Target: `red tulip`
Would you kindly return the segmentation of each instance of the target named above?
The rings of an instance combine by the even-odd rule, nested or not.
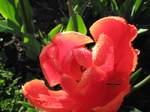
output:
[[[91,26],[90,31],[96,43],[92,51],[85,47],[86,44],[93,42],[92,39],[84,35],[74,32],[70,32],[60,33],[56,35],[53,39],[51,44],[49,44],[45,47],[40,55],[40,61],[43,72],[50,86],[54,86],[60,84],[62,90],[57,91],[53,91],[47,88],[42,81],[38,80],[33,80],[26,83],[23,87],[23,93],[26,98],[28,98],[29,102],[37,108],[37,109],[48,112],[70,112],[68,111],[77,112],[113,112],[117,111],[121,104],[123,100],[124,96],[130,92],[130,88],[129,79],[131,72],[133,72],[136,66],[137,62],[137,53],[132,46],[131,41],[136,37],[137,33],[137,29],[133,25],[127,24],[123,18],[117,17],[106,17],[97,21]]]

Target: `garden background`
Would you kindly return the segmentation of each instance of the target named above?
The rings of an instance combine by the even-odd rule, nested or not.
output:
[[[33,57],[26,52],[28,48],[22,38],[15,34],[10,31],[4,30],[2,21],[0,24],[0,111],[5,112],[39,112],[36,110],[32,110],[29,108],[27,108],[18,101],[26,101],[21,92],[21,87],[28,81],[32,80],[36,78],[38,79],[45,80],[42,72],[41,71],[38,59],[33,59]],[[150,0],[121,0],[123,1],[115,0],[76,0],[79,2],[75,2],[72,0],[72,6],[73,10],[72,12],[81,22],[82,27],[86,26],[87,31],[87,35],[91,36],[90,35],[88,28],[97,20],[103,17],[111,15],[120,16],[125,18],[130,24],[134,24],[139,30],[139,34],[137,38],[133,42],[133,47],[140,50],[140,51],[137,69],[142,68],[139,76],[135,82],[135,84],[142,80],[150,74],[150,30],[149,32],[150,26]],[[34,33],[32,33],[34,37],[40,44],[40,48],[44,47],[51,39],[54,31],[53,28],[57,26],[57,30],[64,31],[61,29],[73,30],[77,29],[69,29],[69,21],[72,16],[68,6],[70,0],[29,0],[29,2],[33,11],[33,18],[32,18],[34,26]],[[135,107],[143,112],[150,112],[150,83],[148,83],[142,87],[134,92],[131,93],[125,97],[123,104]],[[0,21],[7,19],[3,15],[0,8]],[[34,47],[30,52],[34,51]],[[34,43],[31,41],[30,45]],[[0,7],[3,5],[0,3]],[[81,21],[80,16],[82,19]]]

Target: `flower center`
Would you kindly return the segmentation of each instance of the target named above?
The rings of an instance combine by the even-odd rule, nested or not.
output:
[[[85,67],[81,66],[80,69],[81,72],[83,72],[87,69]]]

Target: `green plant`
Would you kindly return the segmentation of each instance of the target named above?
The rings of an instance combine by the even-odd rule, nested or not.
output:
[[[34,28],[32,18],[33,15],[31,7],[28,1],[29,0],[1,0],[0,3],[1,5],[0,10],[0,14],[5,18],[4,20],[0,20],[0,32],[2,32],[11,33],[16,35],[21,38],[26,48],[26,55],[30,58],[34,60],[38,60],[38,56],[40,52],[41,47],[40,43],[36,39],[34,36]]]
[[[69,14],[69,18],[62,17],[61,19],[61,23],[60,23],[48,33],[48,37],[50,38],[50,41],[54,36],[55,35],[60,32],[67,31],[76,31],[81,33],[82,34],[87,34],[87,30],[83,19],[82,19],[84,11],[85,11],[87,4],[86,0],[68,0],[67,2]]]
[[[0,54],[0,95],[1,93],[0,102],[0,106],[1,104],[0,109],[2,111],[7,111],[9,110],[10,112],[14,112],[19,110],[21,106],[21,105],[17,103],[19,99],[20,100],[23,100],[22,94],[20,88],[21,88],[20,86],[22,85],[18,85],[18,83],[21,78],[21,77],[14,78],[14,74],[8,70],[4,68],[6,67],[5,66],[4,62],[5,63],[7,59],[6,55],[2,52]]]

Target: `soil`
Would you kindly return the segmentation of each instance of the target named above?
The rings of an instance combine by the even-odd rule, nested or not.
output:
[[[39,78],[43,77],[42,73],[39,66],[39,62],[34,61],[29,59],[25,56],[25,49],[20,38],[16,38],[12,36],[14,35],[4,33],[0,33],[0,52],[4,52],[7,57],[6,66],[6,68],[11,68],[15,68],[15,74],[19,74],[16,76],[21,76],[26,77],[26,73],[38,74],[40,75],[34,75],[36,76],[31,78],[31,79],[36,78],[34,77]],[[56,26],[56,23],[53,21],[60,21],[60,18],[64,16],[68,17],[68,14],[67,9],[64,8],[66,1],[67,0],[30,0],[30,2],[34,12],[34,22],[36,30],[36,34],[37,33],[39,29],[47,34],[50,30]],[[137,68],[143,67],[142,68],[142,72],[140,76],[137,81],[137,82],[141,80],[147,76],[150,72],[150,45],[146,44],[150,39],[150,34],[148,33],[137,37],[133,43],[134,47],[140,50],[139,59],[139,63]],[[124,104],[133,106],[137,108],[143,112],[150,112],[150,83],[147,84],[135,92],[132,93],[128,95],[125,99]],[[86,20],[86,22],[88,25],[95,21],[91,18],[90,22]],[[90,12],[88,15],[90,19]],[[21,81],[25,82],[27,81],[23,80]],[[10,70],[12,70],[14,73],[13,69]]]

